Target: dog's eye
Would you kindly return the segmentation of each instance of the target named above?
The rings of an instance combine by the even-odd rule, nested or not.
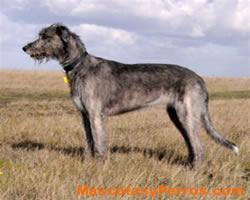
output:
[[[42,39],[44,40],[49,38],[50,37],[46,35],[42,35],[41,38]]]

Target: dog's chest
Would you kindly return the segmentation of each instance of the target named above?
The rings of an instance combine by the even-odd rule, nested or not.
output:
[[[72,100],[77,109],[81,111],[83,110],[83,105],[80,97],[78,96],[74,96],[73,95]]]

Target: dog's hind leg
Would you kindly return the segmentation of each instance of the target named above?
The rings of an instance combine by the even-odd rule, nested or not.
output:
[[[167,111],[171,120],[175,125],[182,135],[185,141],[186,145],[188,149],[189,159],[193,167],[199,165],[201,162],[203,158],[203,150],[199,137],[197,130],[197,126],[198,124],[196,119],[195,116],[193,116],[188,104],[179,103],[178,106],[172,107],[174,106],[169,106],[167,107]]]

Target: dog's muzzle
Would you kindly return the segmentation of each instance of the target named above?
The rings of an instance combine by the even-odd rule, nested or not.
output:
[[[33,58],[39,60],[43,59],[49,56],[44,52],[30,51],[29,51],[32,45],[32,43],[30,43],[28,44],[22,48],[24,52],[25,52]]]

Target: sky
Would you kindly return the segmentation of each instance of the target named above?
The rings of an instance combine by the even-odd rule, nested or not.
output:
[[[39,65],[22,51],[22,46],[31,41],[35,40],[40,29],[51,24],[59,22],[67,26],[74,32],[79,35],[90,54],[126,63],[167,63],[176,64],[187,67],[202,75],[209,76],[250,76],[250,0],[1,0],[0,15],[0,68],[43,70],[62,70],[61,66],[55,61],[51,61]]]

